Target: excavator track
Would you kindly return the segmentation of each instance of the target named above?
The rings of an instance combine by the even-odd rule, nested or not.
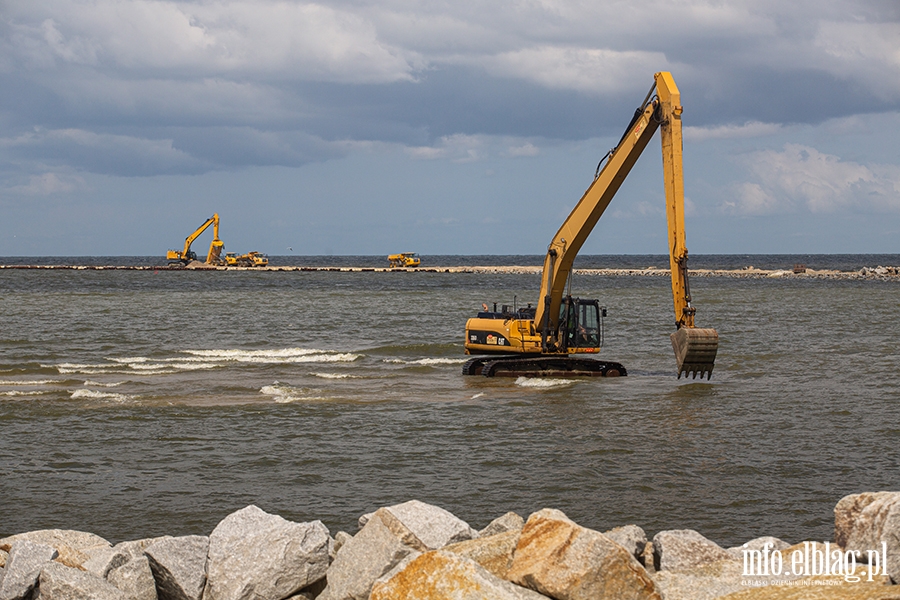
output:
[[[560,357],[549,356],[529,358],[514,356],[499,356],[478,357],[468,360],[463,367],[463,375],[481,375],[486,377],[505,376],[550,377],[593,376],[612,377],[628,375],[625,367],[619,363],[588,358]]]

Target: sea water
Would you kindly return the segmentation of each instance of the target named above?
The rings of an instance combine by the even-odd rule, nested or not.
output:
[[[572,292],[608,307],[602,357],[625,364],[629,377],[611,379],[462,377],[464,325],[483,304],[535,302],[539,275],[412,272],[340,272],[0,270],[0,484],[4,504],[0,536],[42,528],[68,528],[94,532],[114,541],[158,535],[208,534],[224,516],[250,503],[294,521],[322,520],[331,530],[355,532],[359,514],[414,498],[443,507],[478,528],[511,509],[524,516],[545,507],[559,508],[577,523],[600,530],[634,522],[648,532],[691,527],[726,547],[766,534],[791,541],[832,539],[834,503],[848,493],[900,489],[900,414],[896,343],[900,330],[900,281],[695,277],[691,282],[698,326],[717,328],[721,339],[712,381],[677,378],[669,337],[675,326],[668,278],[577,275]],[[708,258],[709,268],[789,268],[798,261],[820,269],[900,264],[900,257],[741,257]],[[581,267],[665,266],[664,257],[593,257]],[[377,257],[296,258],[293,264],[379,266]],[[452,264],[491,264],[490,257],[445,257],[431,261]],[[539,264],[540,257],[495,257],[494,264]],[[43,264],[79,264],[84,260],[51,258]],[[97,258],[95,264],[123,264],[126,259]],[[156,264],[149,258],[128,258],[133,264]]]

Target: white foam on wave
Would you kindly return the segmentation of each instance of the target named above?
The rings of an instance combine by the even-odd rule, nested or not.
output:
[[[349,374],[341,373],[331,373],[313,372],[309,375],[316,377],[327,379],[342,379],[359,378],[359,376]]]
[[[272,398],[277,403],[287,403],[296,401],[303,398],[298,394],[302,394],[302,390],[276,382],[274,384],[261,387],[259,392]]]
[[[0,385],[7,386],[33,386],[52,385],[58,382],[55,380],[0,380]]]
[[[79,389],[71,392],[71,399],[98,399],[113,400],[121,402],[131,399],[133,397],[124,394],[107,392],[103,392],[87,389]]]
[[[88,380],[84,382],[84,386],[101,387],[116,387],[126,382],[121,381],[117,382],[104,383]]]
[[[384,359],[384,363],[412,365],[423,365],[427,366],[436,365],[452,365],[461,364],[465,362],[468,358],[425,358],[410,360],[395,358]]]
[[[10,390],[8,391],[0,392],[0,396],[16,397],[31,396],[38,396],[47,394],[52,392],[49,390],[35,390],[31,391],[15,390]]]
[[[55,368],[61,374],[93,375],[120,374],[162,375],[188,371],[216,369],[235,363],[266,364],[321,363],[339,363],[352,362],[362,357],[363,354],[299,348],[286,348],[269,350],[214,349],[210,350],[185,350],[179,352],[180,356],[165,358],[152,358],[140,356],[120,357],[108,357],[108,363],[65,363],[40,365],[47,368]]]
[[[566,379],[546,378],[531,378],[522,376],[516,379],[515,384],[522,387],[533,388],[549,388],[567,386],[576,383],[575,381]]]
[[[212,369],[222,366],[217,363],[208,363],[190,362],[186,363],[176,362],[154,363],[145,363],[139,362],[137,363],[129,363],[128,366],[138,372],[155,371],[165,371],[169,373],[173,373],[179,371],[186,371]]]

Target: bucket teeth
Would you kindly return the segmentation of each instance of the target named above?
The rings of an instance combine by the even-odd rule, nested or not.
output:
[[[703,329],[682,327],[670,336],[677,363],[678,373],[678,379],[683,373],[686,377],[689,375],[696,379],[698,374],[702,380],[704,376],[710,380],[713,369],[718,347],[718,335],[715,329]]]

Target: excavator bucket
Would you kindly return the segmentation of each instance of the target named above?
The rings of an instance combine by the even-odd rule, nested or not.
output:
[[[691,374],[694,379],[699,373],[701,380],[706,374],[707,380],[711,378],[718,347],[718,335],[715,329],[705,329],[682,327],[670,336],[677,363],[679,380],[683,373],[686,377]]]

